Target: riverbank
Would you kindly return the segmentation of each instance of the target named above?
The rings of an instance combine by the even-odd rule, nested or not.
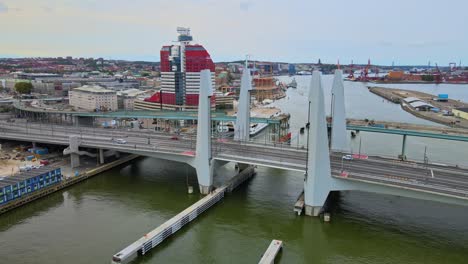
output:
[[[119,159],[100,166],[83,171],[79,175],[71,177],[64,177],[64,180],[60,183],[30,194],[19,199],[10,202],[0,207],[0,215],[11,210],[38,199],[46,196],[50,194],[68,187],[87,179],[107,170],[111,169],[125,163],[135,159],[140,156],[136,155],[129,155]]]
[[[376,87],[368,87],[368,90],[372,93],[377,95],[387,100],[396,104],[400,104],[403,110],[417,117],[452,127],[464,128],[468,128],[468,121],[454,116],[448,115],[456,108],[463,108],[468,107],[468,103],[462,102],[457,100],[449,99],[442,101],[434,100],[438,96],[422,92],[399,89]],[[420,101],[439,109],[439,112],[429,111],[424,111],[416,107],[412,106],[410,102],[405,102],[405,99],[409,99],[412,98],[416,98]]]

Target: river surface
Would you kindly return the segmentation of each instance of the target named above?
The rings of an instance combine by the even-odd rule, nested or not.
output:
[[[355,192],[343,192],[333,197],[332,223],[326,224],[315,218],[294,216],[291,208],[303,186],[303,177],[301,173],[259,167],[255,177],[144,257],[136,259],[131,263],[257,263],[272,239],[284,240],[284,249],[280,255],[279,263],[422,263],[468,263],[468,210],[464,207],[383,195]],[[110,263],[111,256],[146,233],[178,213],[200,198],[198,194],[187,195],[187,183],[197,187],[195,172],[181,164],[142,157],[130,164],[118,167],[86,181],[0,216],[0,263]],[[363,84],[345,82],[347,113],[349,117],[432,124],[402,111],[397,105],[391,104],[368,92]],[[430,159],[466,165],[468,150],[466,145],[435,140],[408,138],[408,153],[415,157],[422,156],[421,149],[427,146]],[[287,97],[274,103],[285,111],[292,113],[291,129],[297,131],[304,124],[307,111],[305,100],[310,76],[297,76],[298,90],[289,89]],[[362,152],[394,156],[400,151],[401,137],[361,133]],[[226,175],[233,174],[233,165],[227,165],[217,172],[216,181],[220,183]],[[327,102],[332,80],[331,76],[324,76],[323,80]],[[456,85],[457,89],[465,90],[460,96],[468,96],[468,87]],[[354,149],[360,143],[357,136],[351,143]],[[297,144],[302,144],[299,136]]]

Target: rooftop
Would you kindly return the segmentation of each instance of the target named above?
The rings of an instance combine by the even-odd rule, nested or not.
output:
[[[411,103],[417,101],[422,101],[421,99],[414,97],[409,97],[402,99],[407,103]]]
[[[410,103],[411,106],[415,108],[422,107],[428,107],[433,108],[434,106],[428,103],[420,101],[415,101],[417,102]]]
[[[76,88],[71,91],[77,91],[93,93],[113,93],[115,94],[116,92],[112,90],[106,89],[100,86],[94,85],[84,85],[84,86],[77,88]]]
[[[135,97],[139,95],[147,93],[145,92],[147,91],[143,91],[138,89],[128,89],[126,90],[125,90],[117,92],[117,95],[122,96],[126,96]]]

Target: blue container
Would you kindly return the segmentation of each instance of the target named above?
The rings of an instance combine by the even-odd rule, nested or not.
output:
[[[48,149],[46,148],[42,149],[36,149],[35,152],[36,154],[43,155],[48,154]]]
[[[36,157],[32,155],[30,156],[26,156],[26,160],[30,161]]]

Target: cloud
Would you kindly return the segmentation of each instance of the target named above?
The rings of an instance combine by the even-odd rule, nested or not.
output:
[[[4,4],[0,2],[0,13],[7,13],[8,11],[8,7]]]
[[[395,46],[394,45],[394,43],[389,41],[381,41],[377,43],[378,46],[387,47]]]
[[[248,11],[253,5],[254,4],[250,1],[244,1],[240,2],[240,10],[244,11]]]
[[[49,13],[53,12],[54,9],[52,7],[46,6],[42,6],[42,10],[47,13]]]

